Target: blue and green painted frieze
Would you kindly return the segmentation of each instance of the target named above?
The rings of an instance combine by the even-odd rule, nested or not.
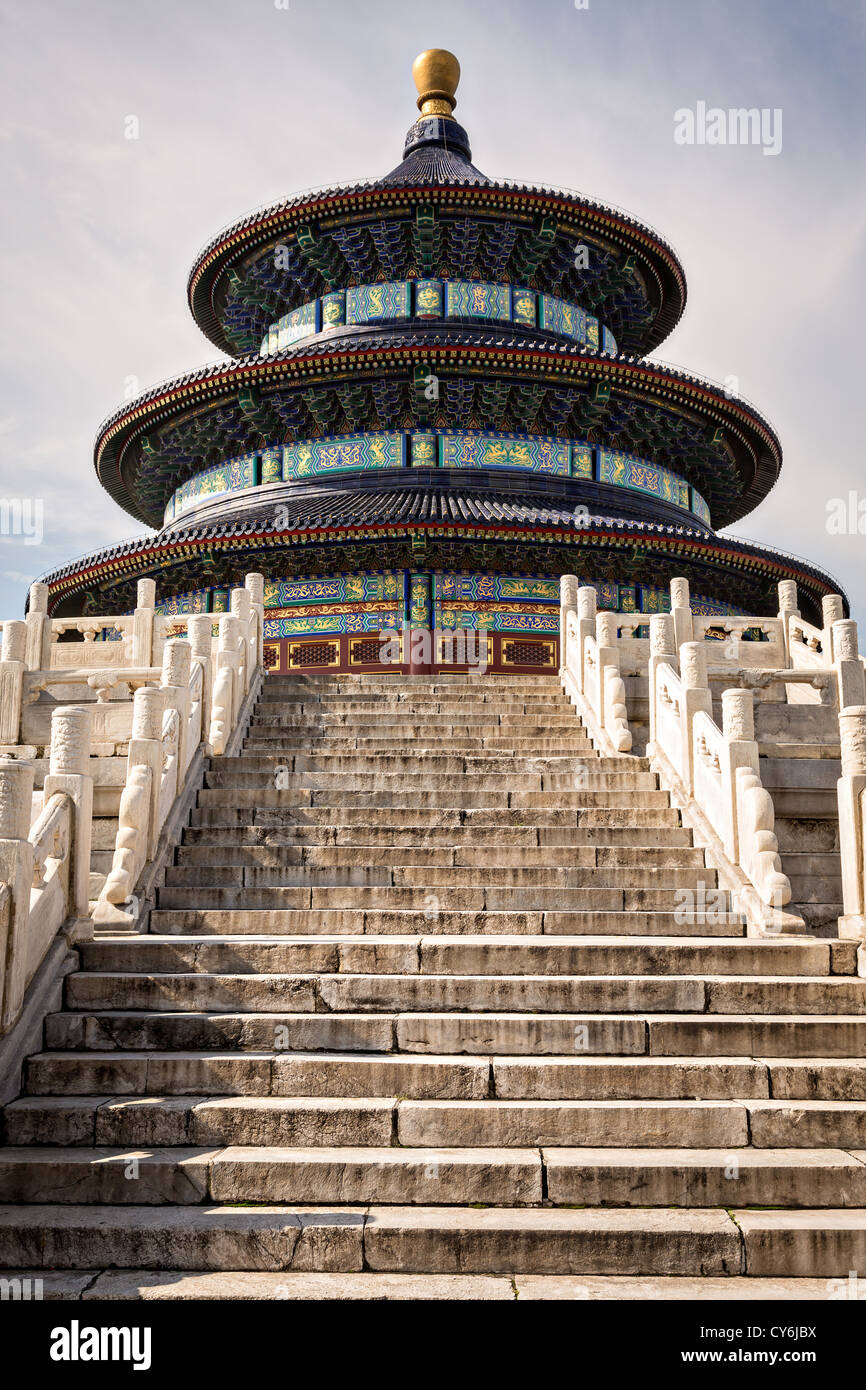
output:
[[[338,575],[266,580],[264,590],[266,640],[322,634],[369,633],[404,627],[448,630],[483,629],[514,634],[558,633],[560,593],[558,577],[419,570],[389,570]],[[667,588],[621,584],[581,576],[581,583],[595,587],[599,609],[630,613],[668,612],[670,600]],[[230,589],[221,587],[175,595],[158,603],[158,611],[167,616],[201,612],[222,613],[230,610]],[[694,612],[710,616],[732,614],[741,611],[697,595],[692,600]]]
[[[579,306],[554,296],[538,294],[527,288],[502,283],[455,279],[409,279],[356,286],[330,293],[297,308],[272,323],[261,344],[260,353],[270,355],[325,330],[338,327],[415,319],[450,318],[514,323],[525,327],[541,329],[594,349],[617,355],[615,335],[593,315]]]
[[[365,432],[312,439],[271,446],[211,468],[187,480],[175,492],[165,511],[166,525],[191,509],[228,495],[257,487],[306,479],[409,467],[522,471],[597,482],[653,496],[710,523],[710,511],[700,493],[672,471],[640,457],[578,441],[571,441],[554,436],[514,432],[439,429],[431,430]]]

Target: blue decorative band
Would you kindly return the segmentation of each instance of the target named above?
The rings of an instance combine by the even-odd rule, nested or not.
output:
[[[528,327],[541,329],[616,356],[616,337],[585,309],[553,296],[538,294],[529,289],[495,282],[460,280],[419,279],[361,285],[325,295],[287,313],[270,326],[259,350],[263,356],[277,352],[329,328],[415,318],[455,318],[513,322]]]
[[[165,511],[165,525],[193,509],[225,496],[262,486],[309,478],[406,467],[524,471],[593,481],[651,495],[698,517],[709,526],[710,511],[700,493],[672,471],[641,458],[581,441],[571,441],[549,436],[479,430],[432,430],[368,432],[327,437],[271,446],[211,468],[187,480],[174,493]]]

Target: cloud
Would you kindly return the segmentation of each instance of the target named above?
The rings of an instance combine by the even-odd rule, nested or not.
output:
[[[849,3],[757,0],[594,0],[581,12],[564,0],[503,0],[495,5],[441,0],[378,0],[373,4],[292,0],[289,11],[241,0],[155,0],[119,6],[111,0],[24,6],[5,0],[1,72],[6,108],[0,160],[7,210],[0,238],[6,275],[0,373],[0,495],[45,497],[45,544],[24,549],[7,538],[0,614],[21,613],[29,574],[130,534],[138,525],[101,492],[90,456],[96,426],[123,398],[125,377],[137,375],[143,387],[218,357],[187,315],[184,283],[196,251],[224,224],[299,188],[385,172],[399,161],[404,133],[414,116],[411,59],[431,41],[455,49],[463,67],[457,115],[469,129],[476,164],[493,174],[575,187],[655,225],[682,255],[691,288],[687,316],[657,356],[720,380],[732,373],[781,435],[786,458],[780,485],[736,530],[830,568],[861,606],[864,537],[827,534],[826,503],[861,483],[863,391],[860,382],[866,190],[852,172],[862,163],[864,10]],[[674,112],[700,100],[719,105],[782,108],[785,147],[774,160],[752,147],[682,147],[673,142]],[[128,115],[140,119],[140,139],[123,138]]]

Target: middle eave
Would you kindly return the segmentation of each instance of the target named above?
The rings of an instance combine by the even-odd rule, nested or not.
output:
[[[164,477],[155,497],[143,497],[146,466],[141,443],[194,417],[197,427],[217,434],[217,420],[238,420],[247,432],[246,440],[225,454],[302,437],[345,432],[349,425],[293,433],[282,425],[276,407],[284,395],[345,385],[362,386],[386,379],[398,383],[409,401],[415,369],[422,367],[444,379],[496,380],[570,393],[585,420],[589,401],[603,436],[607,409],[660,411],[682,419],[692,432],[698,431],[716,451],[719,474],[728,469],[724,492],[711,496],[713,476],[701,480],[718,530],[753,510],[774,485],[781,467],[781,446],[772,428],[752,406],[704,380],[675,369],[632,358],[612,357],[544,335],[438,324],[421,333],[417,330],[350,330],[327,335],[269,357],[252,357],[222,365],[205,367],[155,387],[111,415],[98,432],[94,458],[100,482],[125,511],[149,525],[159,526],[167,497],[193,470]],[[559,429],[525,426],[526,431],[580,437],[581,429],[565,420]],[[375,428],[423,427],[422,423],[404,419],[391,423],[381,422]],[[249,393],[265,408],[250,420]],[[215,437],[212,445],[218,456],[221,443]],[[202,459],[199,468],[214,460]]]

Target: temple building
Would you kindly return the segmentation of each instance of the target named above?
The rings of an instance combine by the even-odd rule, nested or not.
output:
[[[684,272],[673,250],[651,228],[581,195],[489,177],[474,166],[467,133],[453,116],[460,65],[450,53],[432,49],[414,63],[420,116],[408,130],[401,163],[378,180],[307,193],[243,218],[206,245],[189,274],[188,303],[201,331],[231,360],[195,370],[124,403],[97,432],[94,461],[100,483],[125,510],[159,533],[105,549],[47,575],[53,616],[131,612],[137,579],[156,577],[164,614],[224,612],[232,589],[252,569],[266,575],[266,660],[271,670],[380,670],[383,629],[480,630],[488,634],[490,670],[550,671],[559,665],[559,578],[566,572],[597,588],[599,608],[646,614],[666,610],[671,577],[689,578],[694,612],[712,615],[773,612],[778,581],[796,580],[804,616],[817,622],[823,597],[838,587],[818,569],[777,551],[717,534],[757,507],[778,479],[782,450],[773,429],[754,407],[708,382],[647,360],[677,324],[687,299]]]

